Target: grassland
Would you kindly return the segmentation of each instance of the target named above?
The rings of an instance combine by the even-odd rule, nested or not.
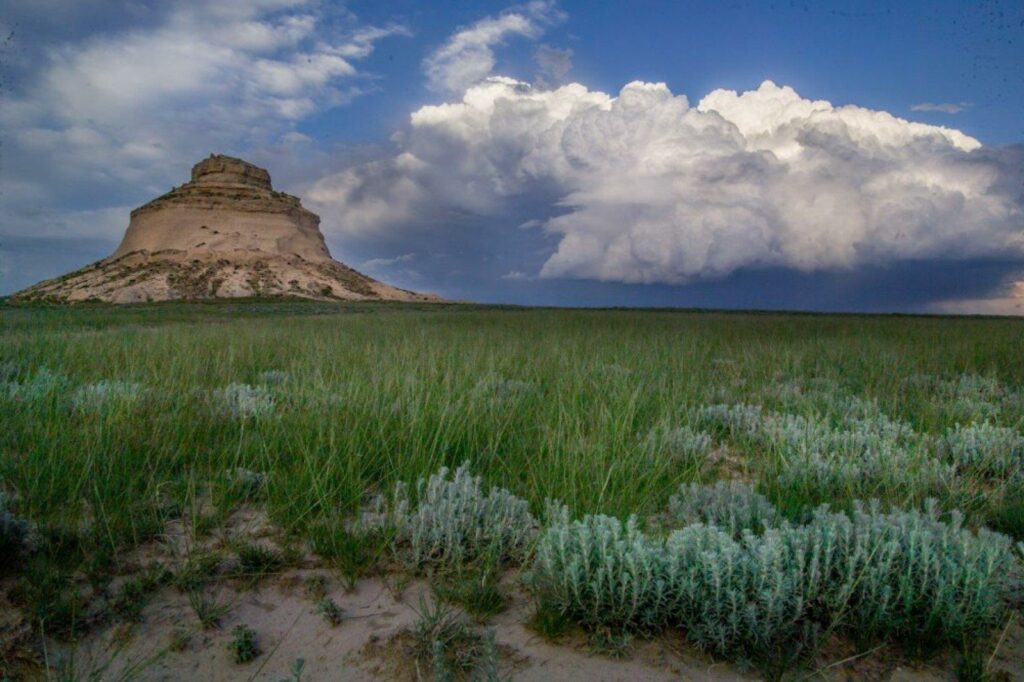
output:
[[[1018,542],[1024,540],[1024,323],[1016,320],[641,311],[542,310],[486,307],[239,303],[124,307],[8,307],[0,309],[0,487],[6,493],[7,536],[32,535],[4,557],[8,597],[39,635],[74,638],[99,619],[90,597],[112,593],[111,580],[127,571],[124,556],[158,537],[173,519],[203,533],[243,505],[258,505],[281,535],[279,557],[239,551],[248,572],[271,571],[308,549],[349,579],[387,569],[438,577],[487,565],[483,573],[522,568],[542,606],[538,626],[544,632],[575,623],[614,645],[617,636],[649,636],[665,627],[697,629],[668,614],[654,625],[626,615],[590,622],[580,614],[602,605],[564,602],[568,589],[542,580],[551,529],[570,535],[603,514],[625,522],[631,515],[657,555],[671,529],[714,520],[687,509],[684,484],[738,480],[748,492],[691,489],[710,496],[705,509],[757,493],[772,507],[770,524],[756,513],[734,530],[740,543],[778,526],[805,528],[819,505],[852,515],[859,500],[879,500],[874,524],[893,507],[912,512],[933,499],[935,522],[955,524],[958,509],[971,536],[982,526],[1000,532],[989,567],[975,584],[995,601],[971,612],[957,632],[938,626],[913,656],[956,650],[966,671],[992,646],[1020,588]],[[411,484],[410,516],[428,493],[414,482],[465,464],[485,490],[498,485],[523,502],[533,530],[514,542],[506,539],[450,560],[441,544],[409,554],[424,532],[386,508],[378,525],[359,522],[392,501],[396,485]],[[776,641],[752,648],[734,634],[697,644],[718,656],[752,661],[771,677],[800,665],[804,655],[783,656]],[[922,632],[917,614],[893,625],[874,621],[864,647]],[[789,618],[787,624],[842,629],[850,594],[837,611]],[[470,603],[501,610],[485,576]],[[564,506],[558,521],[545,508],[550,499]],[[911,608],[936,615],[932,601]],[[612,538],[626,531],[598,523]],[[183,566],[167,566],[168,575],[181,576]]]

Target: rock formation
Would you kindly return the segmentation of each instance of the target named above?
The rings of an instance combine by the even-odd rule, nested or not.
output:
[[[123,303],[185,299],[233,298],[259,296],[292,296],[312,299],[434,301],[439,299],[386,285],[356,271],[332,258],[319,229],[319,217],[303,207],[297,197],[273,190],[268,171],[233,157],[213,155],[193,166],[191,181],[132,211],[129,226],[119,247],[110,257],[69,274],[34,285],[14,295],[12,299],[63,302],[96,301]]]

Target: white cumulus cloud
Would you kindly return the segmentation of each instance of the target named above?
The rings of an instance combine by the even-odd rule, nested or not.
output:
[[[614,96],[575,83],[554,89],[537,88],[508,78],[492,77],[467,89],[459,100],[420,108],[411,115],[409,126],[397,136],[400,153],[321,179],[307,195],[325,216],[325,227],[344,234],[368,236],[418,229],[443,240],[446,215],[478,216],[479,230],[486,231],[515,204],[547,202],[549,216],[542,227],[558,241],[538,273],[542,277],[564,277],[638,283],[676,283],[728,274],[742,268],[777,266],[805,270],[838,269],[910,259],[1024,254],[1024,215],[1018,190],[1020,164],[957,130],[906,121],[885,112],[809,99],[769,81],[746,93],[717,89],[692,106],[685,96],[673,94],[664,84],[632,82]]]
[[[148,21],[118,30],[88,35],[44,48],[34,66],[19,79],[0,110],[0,125],[6,130],[4,179],[37,185],[18,196],[33,197],[34,205],[63,201],[70,185],[92,195],[110,193],[122,186],[145,192],[168,189],[186,167],[209,153],[269,144],[290,133],[297,122],[313,113],[345,103],[370,87],[356,63],[370,54],[376,41],[391,35],[408,34],[402,26],[366,27],[342,11],[336,22],[320,6],[301,0],[226,0],[222,2],[180,0],[145,11]],[[5,201],[19,201],[10,194]]]
[[[519,8],[509,10],[495,17],[487,17],[459,30],[424,60],[424,68],[430,86],[437,91],[461,92],[490,75],[495,65],[495,57],[492,48],[515,36],[535,38],[541,34],[546,26],[562,20],[564,16],[555,6],[551,0],[535,0]]]

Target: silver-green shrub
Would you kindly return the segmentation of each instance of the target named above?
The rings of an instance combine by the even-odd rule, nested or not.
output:
[[[649,539],[639,530],[635,518],[630,518],[625,525],[615,518],[601,515],[589,515],[578,521],[570,521],[564,511],[546,530],[538,544],[532,569],[527,579],[543,607],[556,611],[587,627],[609,627],[621,629],[649,630],[664,626],[670,597],[665,581],[665,554],[663,544]]]
[[[1024,436],[1014,429],[981,422],[964,426],[957,424],[952,430],[947,430],[940,442],[940,451],[950,463],[960,470],[989,476],[1004,477],[1024,468]]]
[[[842,417],[837,428],[827,422],[796,415],[768,415],[763,422],[763,441],[781,455],[781,467],[778,478],[779,487],[826,499],[836,495],[866,498],[885,490],[900,489],[920,499],[941,490],[955,473],[952,467],[931,456],[925,447],[923,439],[905,423],[892,420],[882,413],[859,417],[855,412]]]
[[[725,436],[735,439],[757,438],[761,434],[762,414],[761,406],[742,404],[714,404],[702,407],[697,414],[698,423],[720,436]]]
[[[789,414],[769,414],[764,417],[760,426],[759,433],[762,441],[781,450],[785,453],[796,452],[804,454],[815,452],[831,452],[844,455],[858,455],[868,451],[891,450],[905,447],[913,442],[916,436],[908,424],[891,420],[881,412],[867,417],[848,415],[843,417],[839,428],[832,427],[827,421]]]
[[[683,426],[672,429],[654,429],[648,437],[648,442],[659,455],[665,455],[674,462],[685,462],[699,465],[705,463],[714,446],[712,435],[704,431],[695,430],[688,426]]]
[[[529,510],[528,503],[504,489],[495,487],[485,494],[481,486],[481,479],[471,474],[466,465],[461,465],[450,480],[448,468],[443,468],[425,480],[419,479],[413,496],[404,482],[397,484],[392,499],[390,519],[395,531],[394,547],[396,554],[410,570],[418,571],[428,566],[451,568],[482,558],[500,563],[524,561],[535,537],[537,523]]]
[[[626,523],[602,515],[571,522],[563,510],[539,540],[528,582],[543,608],[551,609],[585,626],[650,631],[668,625],[681,627],[689,640],[720,655],[752,659],[766,665],[791,661],[824,630],[840,627],[866,640],[891,637],[923,643],[964,642],[985,635],[1004,616],[1016,560],[1010,538],[983,529],[976,534],[964,528],[959,513],[948,522],[941,521],[934,501],[923,511],[881,511],[878,506],[858,507],[853,515],[817,510],[811,522],[802,526],[782,522],[758,535],[746,530],[736,537],[722,528],[700,522],[672,532],[666,540],[643,534],[633,518]]]
[[[260,372],[258,376],[259,381],[261,384],[272,385],[277,385],[282,384],[288,381],[290,376],[287,371],[271,369]]]
[[[98,382],[83,385],[76,389],[72,396],[72,407],[77,411],[87,413],[99,413],[118,406],[129,407],[136,404],[146,396],[146,389],[142,384],[116,380],[102,380]]]
[[[70,385],[69,379],[64,375],[41,366],[30,378],[24,381],[6,381],[0,384],[0,398],[18,402],[33,402],[42,400],[50,396],[66,393]]]
[[[669,622],[682,628],[690,641],[719,655],[753,660],[770,665],[787,665],[812,645],[821,627],[810,618],[811,609],[824,585],[823,574],[829,563],[829,557],[810,529],[786,524],[766,530],[760,537],[746,531],[738,540],[715,526],[696,524],[672,533],[665,544],[665,582],[670,599],[666,617]]]
[[[955,379],[941,382],[936,397],[944,410],[960,420],[984,422],[994,417],[1000,412],[1000,404],[1004,391],[1002,386],[995,378],[974,374],[964,374]]]
[[[268,417],[274,414],[275,408],[275,399],[273,393],[264,386],[254,386],[242,383],[232,383],[227,386],[213,391],[211,397],[215,411],[223,415],[239,419]]]
[[[850,516],[818,510],[810,528],[835,549],[824,599],[832,618],[861,636],[892,637],[922,641],[962,641],[983,635],[1003,618],[1015,562],[1010,538],[981,528],[976,534],[963,527],[963,516],[955,511],[948,523],[940,520],[937,502],[931,499],[924,510],[881,512],[877,504],[859,508]]]
[[[694,483],[681,485],[677,494],[669,498],[669,519],[674,525],[681,526],[700,523],[718,527],[736,538],[746,529],[758,533],[776,524],[778,517],[777,511],[768,499],[757,492],[750,484],[738,481],[719,481],[712,485]]]
[[[845,455],[840,451],[816,451],[792,454],[783,461],[777,480],[780,489],[807,494],[809,499],[817,498],[826,500],[836,496],[849,498],[868,497],[887,491],[899,491],[911,497],[919,499],[938,492],[948,485],[955,472],[952,467],[920,451],[897,447],[882,447]]]
[[[876,409],[873,403],[840,404],[837,425],[828,420],[801,415],[765,412],[758,407],[743,404],[706,406],[699,411],[700,422],[728,437],[754,443],[779,454],[778,484],[780,488],[803,492],[808,498],[829,499],[835,496],[869,498],[887,490],[900,489],[919,499],[939,492],[956,472],[952,466],[930,455],[923,437],[905,423],[891,419]]]

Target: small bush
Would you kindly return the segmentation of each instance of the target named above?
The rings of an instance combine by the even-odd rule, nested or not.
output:
[[[307,597],[318,600],[326,596],[328,592],[328,577],[322,574],[314,574],[306,578],[304,582],[304,591]]]
[[[609,627],[616,630],[653,630],[663,625],[666,619],[665,606],[668,596],[665,590],[663,548],[649,541],[639,529],[635,517],[622,524],[618,519],[601,515],[589,515],[578,521],[569,522],[564,511],[561,519],[552,524],[542,536],[538,544],[532,569],[527,579],[538,598],[542,609],[553,610],[590,629]]]
[[[877,505],[859,508],[850,516],[819,511],[812,523],[819,542],[835,547],[826,601],[833,617],[861,636],[878,638],[893,637],[925,645],[966,642],[982,636],[1002,619],[1008,598],[1014,561],[1010,538],[982,529],[975,534],[963,527],[962,515],[954,511],[949,522],[941,522],[937,504],[932,499],[923,511],[880,511]]]
[[[736,440],[755,438],[760,433],[762,418],[762,410],[760,406],[741,404],[715,404],[702,407],[698,413],[698,422],[720,437],[726,437]]]
[[[117,407],[126,408],[132,407],[144,398],[146,394],[146,389],[142,384],[115,380],[100,380],[102,381],[81,386],[73,393],[71,401],[74,409],[80,413],[98,414]]]
[[[531,382],[504,378],[495,375],[491,375],[480,380],[473,389],[474,397],[485,399],[498,406],[529,395],[536,391],[536,385]]]
[[[232,633],[234,638],[228,643],[228,648],[231,653],[236,664],[244,664],[250,662],[260,655],[261,652],[256,631],[246,625],[242,624],[235,627]]]
[[[546,640],[553,642],[559,640],[566,632],[573,623],[568,616],[556,608],[538,602],[528,625]]]
[[[698,431],[686,426],[677,428],[669,430],[665,434],[652,433],[654,440],[670,458],[679,462],[693,465],[699,467],[706,463],[708,455],[713,447],[712,435],[704,431]]]
[[[276,405],[274,396],[270,390],[263,386],[253,386],[241,383],[233,383],[223,388],[213,391],[211,395],[215,411],[222,415],[237,419],[260,418],[270,417],[274,414]]]
[[[308,531],[309,542],[314,552],[330,562],[333,568],[340,572],[350,587],[356,580],[369,574],[382,556],[387,553],[388,541],[386,534],[387,529],[376,527],[371,528],[349,527],[340,519],[329,519],[312,525]]]
[[[995,378],[972,374],[964,374],[955,379],[941,382],[936,397],[943,411],[957,419],[969,422],[982,422],[990,420],[999,414],[1001,408],[1000,403],[1004,393],[1003,388]]]
[[[58,396],[65,394],[70,386],[70,380],[64,375],[53,371],[45,367],[41,367],[27,380],[22,382],[14,381],[6,381],[0,384],[0,398],[12,401],[26,403],[40,401],[54,395]]]
[[[289,373],[281,370],[266,370],[259,373],[258,378],[260,383],[268,385],[279,385],[289,381]]]
[[[674,524],[682,526],[698,523],[716,526],[737,537],[745,530],[760,532],[776,523],[778,518],[777,511],[767,498],[757,492],[748,484],[737,481],[718,481],[715,485],[685,484],[681,486],[678,493],[669,499],[669,517]]]
[[[402,482],[395,489],[390,517],[395,529],[394,547],[397,555],[411,570],[418,571],[428,565],[453,568],[483,557],[498,564],[524,559],[535,533],[536,522],[525,501],[500,488],[492,488],[486,495],[482,492],[480,478],[472,476],[463,464],[449,481],[447,468],[417,483],[415,502]]]
[[[774,677],[802,656],[815,644],[820,627],[809,619],[809,606],[822,586],[821,553],[807,529],[784,524],[756,536],[747,531],[738,541],[719,528],[697,524],[672,533],[664,545],[665,558],[663,578],[669,598],[664,601],[664,620],[682,628],[688,638],[699,646],[718,655],[755,662]]]
[[[332,627],[340,625],[344,616],[343,611],[339,605],[330,597],[324,596],[317,600],[315,607],[317,613],[323,617]]]
[[[983,476],[1003,477],[1021,469],[1024,465],[1024,436],[1013,429],[983,422],[962,426],[958,423],[952,430],[948,430],[940,443],[940,451],[950,463],[960,471],[971,472]]]

